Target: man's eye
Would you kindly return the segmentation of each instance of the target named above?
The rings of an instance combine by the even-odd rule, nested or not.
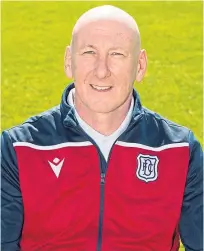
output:
[[[112,52],[111,55],[121,56],[125,56],[121,53],[117,52]]]
[[[83,54],[95,54],[95,52],[93,51],[87,51],[83,52]]]

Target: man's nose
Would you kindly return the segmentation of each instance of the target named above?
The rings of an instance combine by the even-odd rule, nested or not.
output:
[[[96,74],[94,75],[100,79],[106,78],[106,77],[110,76],[110,71],[108,65],[108,60],[105,56],[104,58],[99,58],[96,63],[95,73]]]

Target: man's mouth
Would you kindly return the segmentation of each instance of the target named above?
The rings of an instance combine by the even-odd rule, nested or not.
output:
[[[113,87],[111,86],[103,86],[91,85],[92,88],[98,91],[107,91],[111,89]]]

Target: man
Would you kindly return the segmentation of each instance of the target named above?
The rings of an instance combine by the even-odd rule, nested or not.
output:
[[[142,106],[138,94],[133,88],[134,81],[140,82],[144,76],[147,64],[146,54],[145,50],[141,50],[139,30],[133,18],[123,11],[113,6],[102,6],[90,10],[81,16],[74,27],[71,45],[66,48],[65,59],[65,71],[68,77],[74,79],[74,83],[65,89],[60,105],[28,120],[23,124],[3,132],[2,143],[2,251],[52,251],[100,251],[175,251],[179,249],[179,235],[187,251],[202,251],[202,148],[190,130],[167,120]]]

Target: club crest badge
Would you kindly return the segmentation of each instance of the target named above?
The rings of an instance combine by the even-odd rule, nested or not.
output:
[[[159,160],[157,156],[153,156],[147,155],[139,154],[137,158],[138,162],[138,165],[137,169],[136,174],[139,179],[144,181],[146,182],[155,181],[158,177],[158,166]]]

